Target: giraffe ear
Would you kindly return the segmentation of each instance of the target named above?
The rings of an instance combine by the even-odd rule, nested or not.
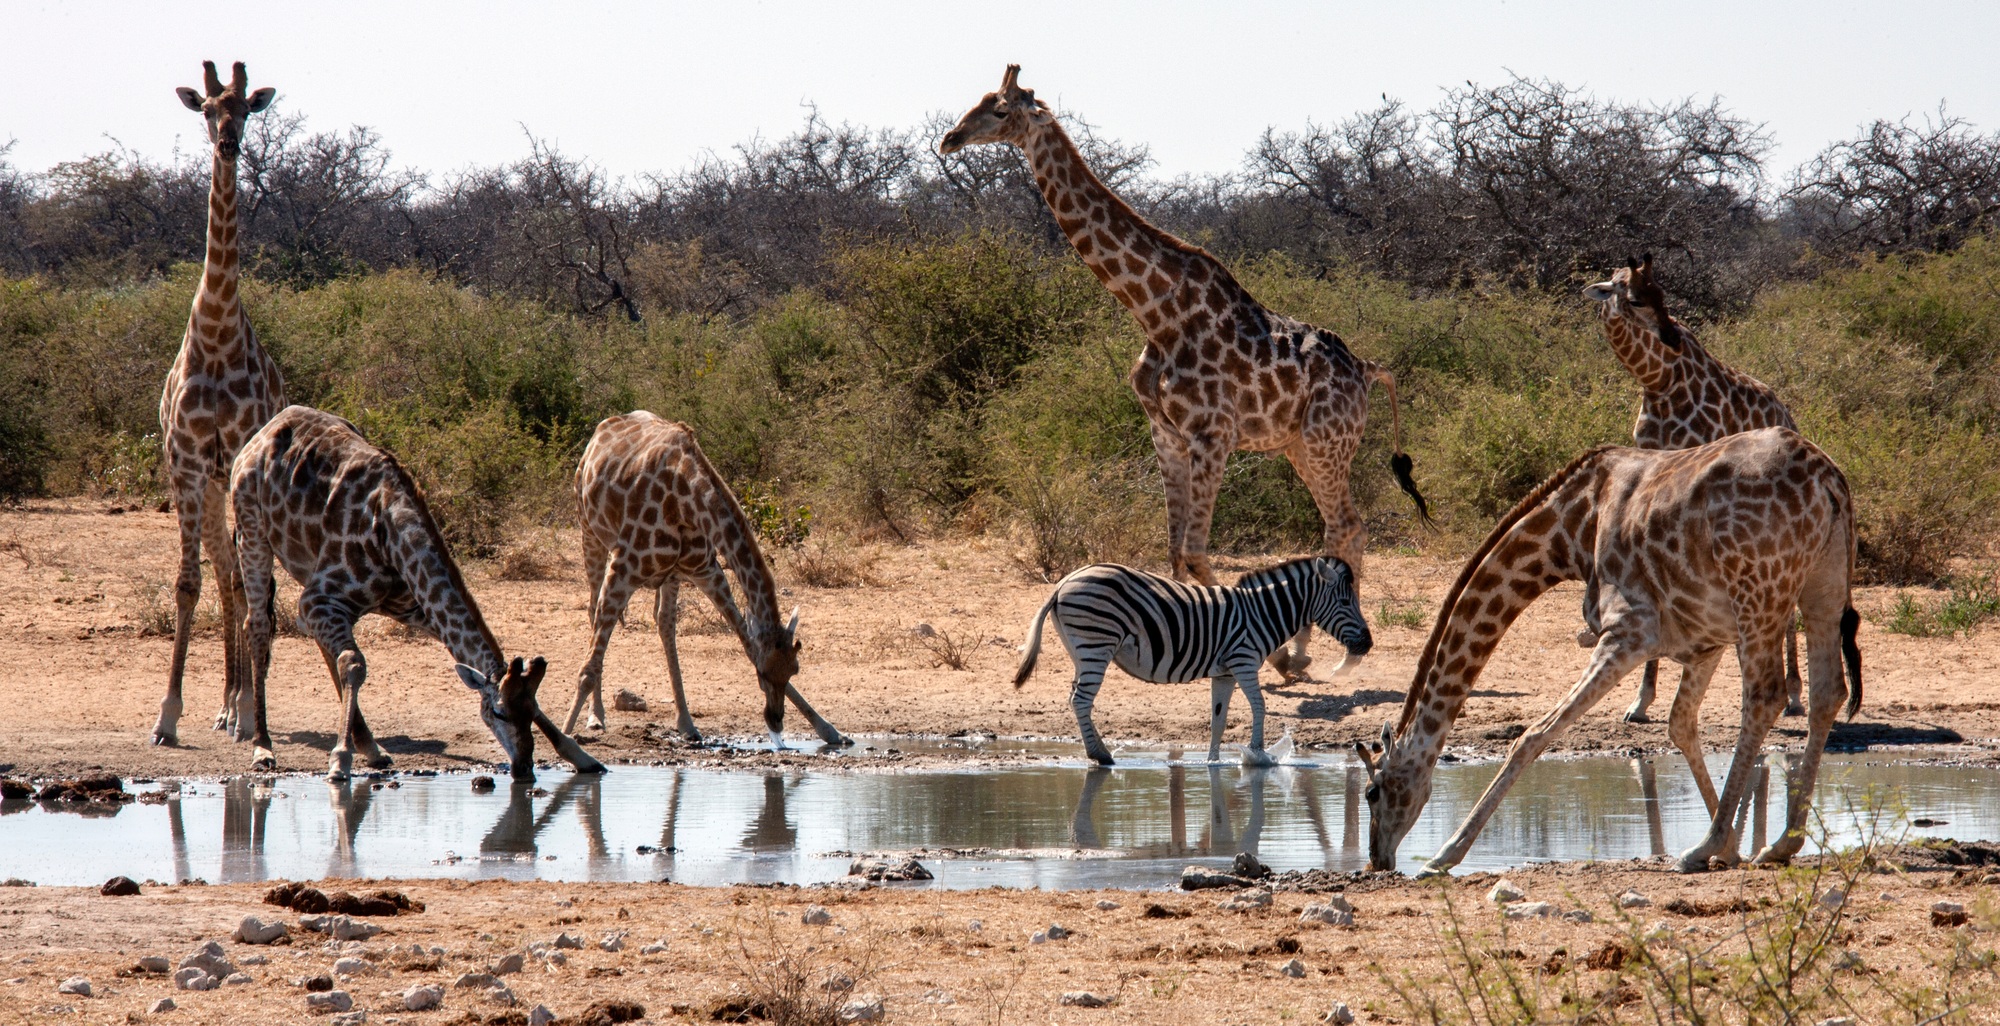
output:
[[[800,608],[795,606],[785,627],[785,639],[796,647],[796,633],[800,618]]]
[[[1611,300],[1615,295],[1615,284],[1610,281],[1603,281],[1586,286],[1581,293],[1588,299],[1598,302],[1605,302]]]
[[[495,685],[483,673],[467,665],[460,663],[455,665],[455,669],[462,681],[468,688],[478,691],[482,691]]]
[[[203,99],[196,90],[186,87],[177,87],[176,93],[184,105],[192,111],[199,113],[203,111]]]
[[[275,97],[275,89],[271,87],[264,87],[254,91],[248,99],[248,110],[252,113],[260,112],[268,107]]]
[[[1396,742],[1392,724],[1385,720],[1383,725],[1380,744],[1384,763],[1386,763],[1389,754],[1393,752]]]

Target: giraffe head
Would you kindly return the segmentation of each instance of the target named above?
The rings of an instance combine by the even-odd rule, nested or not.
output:
[[[1385,722],[1380,740],[1372,751],[1367,744],[1356,742],[1356,752],[1368,772],[1369,784],[1365,796],[1370,810],[1369,869],[1382,871],[1393,870],[1401,841],[1414,824],[1430,795],[1432,764],[1422,753],[1402,750],[1391,724]]]
[[[1655,280],[1652,254],[1647,252],[1641,260],[1628,258],[1627,267],[1615,271],[1609,280],[1593,284],[1582,290],[1586,297],[1600,303],[1606,320],[1630,320],[1657,335],[1670,350],[1679,351],[1683,346],[1679,330],[1666,310],[1665,293]]]
[[[535,715],[538,709],[536,694],[546,669],[546,661],[537,656],[524,668],[523,660],[516,656],[497,679],[464,664],[457,664],[456,669],[463,682],[480,696],[480,714],[508,756],[511,776],[516,780],[534,780],[533,761]]]
[[[1344,646],[1351,661],[1357,661],[1372,649],[1372,636],[1360,607],[1351,568],[1344,560],[1329,555],[1313,558],[1313,565],[1321,585],[1309,603],[1308,612],[1314,623]]]
[[[1053,118],[1047,105],[1035,99],[1033,91],[1018,86],[1019,65],[1008,65],[999,90],[988,93],[945,134],[939,146],[940,155],[949,155],[969,145],[999,142],[1021,144],[1031,125],[1046,124]]]
[[[234,162],[239,154],[243,132],[249,116],[268,107],[276,92],[270,86],[251,91],[247,87],[247,70],[242,62],[235,62],[230,83],[226,87],[220,80],[214,62],[204,61],[206,95],[185,86],[175,90],[185,106],[205,117],[211,142],[225,161]]]
[[[764,651],[754,659],[757,668],[759,685],[766,697],[764,716],[768,728],[774,736],[780,735],[782,730],[786,689],[800,668],[799,653],[803,644],[796,637],[800,611],[795,607],[787,624],[777,632],[777,637],[767,639]]]

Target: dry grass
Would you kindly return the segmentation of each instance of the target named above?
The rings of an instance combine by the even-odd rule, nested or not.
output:
[[[861,548],[844,541],[830,541],[823,536],[815,535],[803,543],[783,549],[782,562],[791,575],[806,585],[819,588],[844,588],[878,584],[874,571],[882,556],[874,547]]]
[[[581,572],[578,562],[569,555],[569,550],[575,547],[574,532],[559,532],[543,529],[524,536],[517,535],[504,545],[494,561],[494,577],[504,581],[544,581],[576,578]]]

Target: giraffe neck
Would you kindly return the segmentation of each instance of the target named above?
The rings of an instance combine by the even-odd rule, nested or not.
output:
[[[397,465],[394,475],[400,479],[400,490],[407,498],[391,517],[397,537],[391,540],[391,550],[397,553],[397,569],[423,612],[424,621],[456,660],[496,680],[504,674],[507,665],[502,647],[487,625],[421,495],[407,474]]]
[[[1582,579],[1591,572],[1595,516],[1589,507],[1596,475],[1580,470],[1594,463],[1599,449],[1578,459],[1517,506],[1486,539],[1448,593],[1416,671],[1398,729],[1401,754],[1433,767],[1481,672],[1512,622],[1540,595],[1561,581]]]
[[[749,657],[760,664],[778,640],[782,626],[774,572],[754,538],[754,530],[732,499],[726,506],[731,515],[719,517],[721,538],[716,539],[717,548],[726,556],[744,598],[742,643]]]
[[[1196,250],[1148,222],[1104,184],[1086,163],[1075,144],[1052,116],[1031,127],[1022,145],[1039,190],[1064,233],[1086,265],[1142,323],[1151,325],[1147,314],[1170,293],[1182,275],[1177,258]]]
[[[1619,361],[1647,392],[1664,391],[1671,381],[1671,371],[1675,360],[1686,355],[1686,349],[1692,341],[1685,331],[1680,332],[1684,347],[1682,352],[1676,353],[1668,349],[1655,329],[1647,325],[1630,311],[1614,312],[1607,308],[1602,313],[1606,335]]]
[[[196,294],[189,334],[218,351],[232,350],[243,343],[239,295],[239,243],[235,162],[225,160],[218,151],[213,157],[203,278]]]

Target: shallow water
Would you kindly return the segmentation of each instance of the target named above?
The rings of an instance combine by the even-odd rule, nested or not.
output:
[[[1303,752],[1309,763],[1258,769],[1200,763],[1201,750],[1123,751],[1114,769],[1091,769],[1075,745],[997,741],[974,748],[1058,756],[996,767],[868,768],[868,759],[801,759],[813,766],[782,771],[620,766],[602,777],[543,771],[538,791],[501,782],[496,792],[474,793],[465,773],[330,784],[310,776],[193,783],[162,804],[131,803],[111,814],[81,815],[31,801],[0,802],[0,875],[51,885],[97,884],[112,876],[221,882],[332,877],[433,877],[678,882],[701,885],[836,880],[851,860],[831,853],[937,848],[994,849],[961,857],[923,856],[940,887],[1171,887],[1184,864],[1222,864],[1248,850],[1276,869],[1358,870],[1366,866],[1364,776],[1358,764],[1343,754]],[[1483,832],[1462,869],[1498,869],[1544,860],[1613,859],[1676,853],[1698,841],[1708,822],[1698,794],[1679,757],[1546,759],[1531,768]],[[1857,837],[1867,808],[1890,808],[1935,825],[1907,828],[1915,836],[2000,839],[2000,770],[1893,762],[1876,754],[1829,754],[1815,801],[1839,839]],[[1402,848],[1403,869],[1412,871],[1441,845],[1493,776],[1497,763],[1439,765],[1431,802]],[[1755,809],[1744,829],[1748,854],[1783,820],[1785,758],[1771,755],[1762,766]],[[1708,764],[1719,786],[1728,767],[1720,754]],[[879,742],[909,751],[936,743]]]

